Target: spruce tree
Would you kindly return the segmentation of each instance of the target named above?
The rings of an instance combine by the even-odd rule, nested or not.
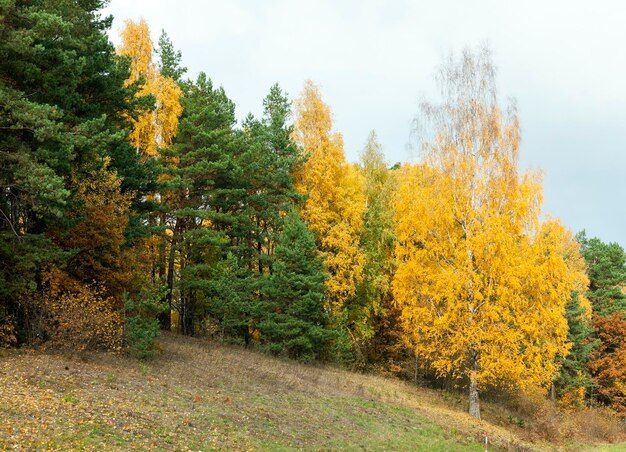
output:
[[[566,316],[568,323],[568,341],[572,343],[572,347],[566,357],[562,359],[561,369],[554,383],[558,397],[562,398],[567,395],[569,403],[582,404],[585,398],[590,392],[593,385],[587,366],[591,355],[598,346],[598,340],[593,339],[594,330],[591,323],[591,319],[586,315],[586,311],[580,304],[579,294],[573,293],[572,298],[566,306]]]
[[[261,344],[273,353],[286,355],[302,360],[310,360],[318,358],[325,352],[336,335],[329,327],[329,317],[323,306],[325,290],[325,271],[323,262],[317,250],[314,237],[298,214],[292,210],[286,217],[278,240],[273,271],[264,292],[265,297],[258,305],[259,316],[262,320],[258,324]]]

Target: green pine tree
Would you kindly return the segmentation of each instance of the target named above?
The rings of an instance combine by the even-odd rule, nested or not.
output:
[[[264,114],[260,121],[249,115],[243,125],[243,135],[245,144],[244,165],[248,182],[246,202],[249,208],[250,224],[248,244],[252,253],[250,265],[262,276],[271,273],[274,252],[283,214],[293,206],[301,201],[301,197],[294,188],[292,176],[302,162],[299,151],[290,137],[294,127],[287,124],[291,114],[290,102],[278,85],[274,85],[263,102]]]
[[[319,358],[327,351],[336,335],[329,327],[329,317],[323,307],[325,272],[323,261],[319,256],[313,235],[296,212],[292,210],[285,219],[276,250],[273,272],[264,291],[264,299],[258,304],[261,320],[257,326],[262,345],[273,353],[286,355],[302,360],[310,360]]]
[[[158,42],[157,53],[159,57],[159,63],[158,65],[159,71],[163,76],[172,78],[177,82],[181,82],[184,75],[187,71],[187,68],[181,65],[182,61],[182,56],[181,52],[175,49],[173,44],[166,32],[162,29]]]
[[[229,228],[237,224],[237,215],[231,215],[232,206],[224,201],[231,186],[240,183],[240,179],[236,174],[237,166],[232,154],[236,144],[234,105],[226,96],[222,88],[215,89],[205,74],[201,73],[196,82],[184,84],[183,113],[180,119],[177,137],[170,148],[162,151],[164,157],[179,162],[167,168],[173,178],[163,183],[162,189],[168,204],[165,209],[169,212],[172,232],[168,262],[167,279],[168,290],[167,303],[180,313],[182,331],[186,334],[194,334],[199,314],[210,294],[209,281],[213,278],[215,264],[227,254],[227,249],[232,243]]]
[[[626,310],[626,295],[621,288],[626,282],[626,254],[623,248],[617,243],[603,243],[599,238],[587,238],[585,232],[583,231],[576,236],[581,245],[581,252],[587,263],[590,282],[588,297],[592,303],[594,313],[603,316],[609,316],[614,312]]]
[[[258,320],[253,314],[272,270],[277,235],[285,212],[300,199],[293,187],[292,173],[300,161],[297,149],[290,140],[291,129],[286,123],[290,112],[288,99],[276,85],[264,101],[265,115],[260,121],[249,115],[240,131],[235,128],[234,104],[227,98],[222,88],[215,89],[207,77],[202,73],[195,83],[185,83],[184,110],[175,144],[163,153],[166,158],[175,158],[178,163],[171,170],[173,179],[167,182],[173,220],[172,255],[169,262],[179,262],[178,304],[174,302],[188,326],[183,325],[183,331],[190,334],[194,331],[192,324],[208,316],[221,323],[224,333],[251,342],[251,332]],[[168,273],[172,300],[175,272],[173,266]]]
[[[587,366],[591,355],[597,347],[599,341],[593,338],[594,331],[590,319],[585,316],[586,309],[580,306],[580,298],[575,292],[566,307],[566,316],[568,323],[568,339],[572,344],[569,354],[562,361],[562,365],[558,375],[554,383],[558,396],[560,397],[569,392],[578,388],[584,388],[585,393],[589,394],[593,384]]]

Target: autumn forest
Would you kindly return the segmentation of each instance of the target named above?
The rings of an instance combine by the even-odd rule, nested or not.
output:
[[[599,407],[618,419],[626,416],[626,253],[622,247],[572,230],[542,210],[542,174],[522,170],[519,161],[521,130],[516,105],[501,100],[497,91],[496,63],[488,47],[469,48],[451,55],[436,69],[441,96],[423,102],[415,113],[422,131],[419,157],[411,162],[388,162],[374,130],[365,138],[358,163],[346,160],[342,135],[334,128],[332,111],[317,83],[307,80],[293,98],[276,83],[262,100],[263,114],[236,120],[234,103],[208,72],[189,79],[183,56],[164,30],[156,41],[146,20],[126,21],[116,48],[108,38],[112,18],[101,15],[102,1],[0,1],[0,347],[82,351],[107,350],[148,362],[162,353],[159,336],[191,336],[313,365],[328,365],[463,391],[471,417],[480,419],[483,395],[536,393],[565,410]]]

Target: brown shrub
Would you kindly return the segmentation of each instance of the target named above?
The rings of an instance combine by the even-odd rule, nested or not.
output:
[[[587,407],[582,409],[571,412],[569,415],[575,425],[577,431],[583,434],[587,441],[598,441],[598,440],[611,442],[624,441],[626,435],[625,424],[616,416],[614,412],[604,407],[597,407],[591,408]]]
[[[597,407],[589,407],[565,409],[559,404],[547,399],[541,391],[516,394],[501,394],[493,398],[490,408],[491,414],[499,419],[499,423],[508,423],[524,429],[525,434],[530,436],[534,440],[545,440],[555,443],[580,442],[580,443],[613,442],[623,440],[625,434],[624,425],[616,414],[608,409]]]
[[[17,344],[17,338],[14,321],[13,317],[9,316],[0,319],[0,347],[9,347],[13,346]]]
[[[104,297],[102,288],[85,286],[79,286],[70,291],[54,294],[46,292],[35,301],[42,312],[43,321],[41,327],[46,336],[50,338],[49,345],[59,349],[81,352],[86,350],[101,349],[117,350],[121,349],[123,341],[123,320],[120,314],[115,308],[116,302],[110,297]]]

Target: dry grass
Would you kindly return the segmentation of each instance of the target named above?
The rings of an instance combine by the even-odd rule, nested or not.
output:
[[[106,449],[203,450],[217,449],[260,450],[304,449],[309,450],[349,449],[388,450],[482,450],[480,443],[484,431],[488,431],[493,450],[547,450],[560,448],[540,437],[527,435],[524,429],[476,421],[464,413],[465,403],[454,394],[418,388],[401,381],[325,367],[305,366],[240,348],[167,335],[161,339],[163,355],[146,365],[118,355],[99,353],[77,358],[26,351],[11,351],[0,357],[0,448],[36,448],[100,450]]]
[[[504,426],[533,441],[543,440],[559,444],[578,444],[609,442],[618,442],[626,440],[626,425],[621,420],[608,410],[603,408],[584,408],[573,410],[559,408],[556,403],[549,401],[541,394],[521,394],[513,395],[501,394],[493,398],[486,406],[484,411],[486,416],[493,422]]]

